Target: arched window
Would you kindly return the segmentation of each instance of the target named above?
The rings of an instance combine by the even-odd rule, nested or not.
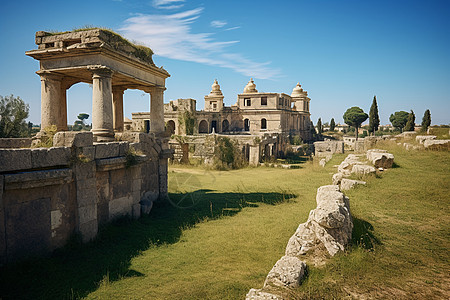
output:
[[[226,118],[224,121],[223,119],[222,126],[222,132],[228,132],[229,130],[229,122]]]
[[[208,133],[208,124],[206,120],[202,120],[199,124],[199,133]]]
[[[245,119],[244,122],[244,131],[249,131],[250,129],[250,123],[249,119]]]
[[[174,121],[173,120],[169,120],[167,123],[167,130],[171,135],[175,134],[175,126],[176,126]]]
[[[261,129],[267,129],[267,121],[264,117],[262,120],[261,118]]]

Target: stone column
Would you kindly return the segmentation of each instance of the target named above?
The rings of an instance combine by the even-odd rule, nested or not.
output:
[[[123,96],[125,88],[121,87],[113,87],[112,91],[113,95],[113,127],[115,132],[123,132],[124,128],[124,122],[123,101]]]
[[[62,75],[53,74],[48,72],[37,73],[41,76],[41,131],[48,127],[53,125],[57,126],[58,131],[64,130],[61,125],[61,118],[60,114],[61,110],[61,100],[62,96],[61,93],[62,89],[61,87]]]
[[[163,87],[153,87],[149,89],[151,95],[150,110],[150,131],[156,134],[163,133],[165,128],[164,119],[164,108],[163,95],[165,88]]]
[[[112,94],[112,71],[107,68],[102,68],[100,67],[91,69],[93,73],[93,93],[92,116],[92,128],[91,130],[98,141],[110,140],[114,138],[113,123]]]

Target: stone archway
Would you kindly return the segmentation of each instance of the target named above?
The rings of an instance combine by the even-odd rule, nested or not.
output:
[[[200,120],[199,127],[199,133],[208,133],[208,122],[206,120],[202,120],[201,122]]]
[[[229,121],[226,119],[222,121],[222,132],[228,132],[230,130],[229,125]]]

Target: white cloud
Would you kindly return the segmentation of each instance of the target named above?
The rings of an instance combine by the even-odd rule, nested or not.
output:
[[[227,26],[227,22],[218,20],[215,20],[213,21],[209,24],[213,27],[217,28],[221,28],[225,26],[226,24]]]
[[[199,18],[204,8],[198,8],[174,14],[162,15],[153,15],[139,14],[127,19],[119,30],[126,37],[131,40],[135,40],[148,46],[159,56],[186,61],[195,62],[208,65],[222,67],[231,69],[239,73],[261,79],[268,79],[276,77],[280,75],[280,71],[270,67],[270,62],[259,63],[238,53],[233,53],[229,50],[230,46],[240,41],[218,41],[214,39],[212,33],[193,33],[191,25]],[[172,0],[160,0],[168,3]]]
[[[176,9],[180,8],[184,6],[184,4],[180,4],[180,2],[185,2],[185,0],[153,0],[152,3],[153,7],[160,9]]]
[[[235,30],[241,28],[240,26],[235,26],[237,27],[233,27],[225,29],[223,30],[228,31]]]

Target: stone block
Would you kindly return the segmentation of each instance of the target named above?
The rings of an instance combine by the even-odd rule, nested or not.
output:
[[[12,171],[21,170],[32,169],[31,149],[0,149],[0,172]]]
[[[87,223],[93,220],[97,220],[97,206],[95,203],[94,205],[90,205],[81,207],[78,208],[78,220],[80,225],[86,223]]]
[[[119,156],[126,156],[127,152],[128,154],[129,148],[129,142],[119,142]]]
[[[78,163],[73,166],[73,171],[76,179],[79,180],[87,179],[95,177],[96,165],[95,161],[89,161],[91,162],[82,163]]]
[[[65,166],[69,165],[71,156],[71,149],[68,147],[52,147],[50,148],[43,148],[31,149],[32,168],[41,168],[59,166]]]
[[[342,191],[352,189],[354,186],[359,185],[366,185],[366,182],[357,180],[354,180],[343,178],[340,184],[340,188]]]
[[[288,256],[284,256],[278,260],[267,276],[263,287],[274,286],[294,288],[299,287],[302,280],[305,274],[306,268],[306,264],[302,261],[295,257]]]
[[[80,224],[78,228],[78,229],[82,237],[82,241],[84,242],[88,242],[94,239],[96,236],[98,232],[98,224],[96,219],[83,224]]]
[[[354,165],[351,172],[356,174],[363,175],[371,174],[376,172],[376,170],[374,167],[366,165]]]
[[[125,216],[127,215],[132,216],[133,202],[133,200],[131,196],[127,196],[129,197],[124,197],[113,199],[109,202],[109,213],[110,219],[113,219],[118,217]]]
[[[439,150],[440,149],[450,149],[450,139],[446,139],[448,140],[425,140],[424,143],[424,147],[427,149]]]
[[[53,145],[56,147],[60,146],[73,147],[81,147],[92,146],[93,144],[93,136],[92,132],[81,132],[66,131],[62,132],[58,132],[54,135],[53,140]]]
[[[110,142],[112,143],[96,143],[95,146],[95,159],[99,159],[116,157],[119,156],[119,143],[115,142]]]
[[[70,182],[73,180],[72,173],[71,169],[66,168],[64,169],[57,169],[36,171],[26,172],[22,172],[15,174],[9,174],[5,175],[5,190],[26,189],[47,186],[54,185],[58,185]]]
[[[96,203],[97,201],[97,190],[94,186],[94,188],[77,188],[77,207],[82,207],[92,205]]]
[[[420,136],[416,136],[416,141],[420,143],[420,144],[424,144],[425,140],[435,140],[437,137],[433,135],[427,135],[423,136],[424,135]]]
[[[273,294],[270,292],[266,292],[261,289],[252,289],[254,288],[250,289],[246,296],[245,300],[281,300],[284,299],[280,296]]]

